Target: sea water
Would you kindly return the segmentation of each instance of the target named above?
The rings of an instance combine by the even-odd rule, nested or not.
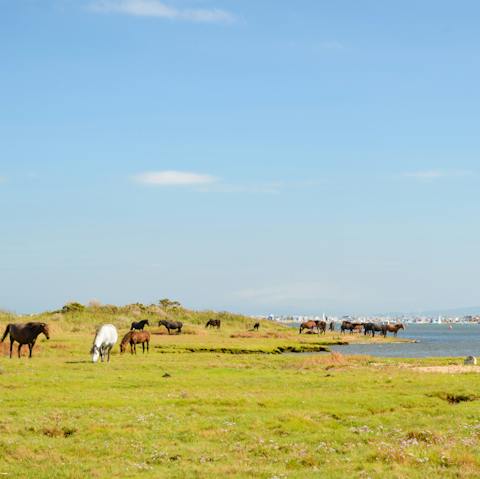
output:
[[[331,347],[331,349],[345,354],[362,354],[387,357],[453,357],[480,356],[480,324],[407,324],[405,330],[399,330],[398,338],[406,338],[418,341],[414,343],[379,343],[362,345],[358,344]],[[349,333],[345,333],[345,339],[348,340]]]

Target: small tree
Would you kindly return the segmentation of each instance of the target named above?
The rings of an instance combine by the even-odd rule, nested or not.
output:
[[[174,312],[181,308],[181,303],[177,301],[172,301],[167,298],[166,298],[159,300],[159,303],[162,308],[165,312],[169,312],[170,311]]]

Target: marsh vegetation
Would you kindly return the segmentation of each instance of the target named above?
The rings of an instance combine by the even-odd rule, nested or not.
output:
[[[253,319],[226,313],[192,312],[177,306],[175,312],[137,306],[119,308],[94,306],[78,310],[47,313],[32,319],[49,323],[51,339],[37,341],[34,358],[9,359],[5,351],[0,363],[1,406],[0,429],[0,473],[5,477],[65,478],[104,477],[118,478],[253,477],[267,478],[342,477],[377,478],[478,477],[480,459],[479,374],[442,374],[437,368],[460,366],[461,359],[395,360],[327,353],[315,355],[260,354],[290,347],[324,347],[338,340],[336,334],[299,336],[297,331],[262,321],[258,332],[252,331]],[[122,335],[128,331],[133,320],[150,319],[151,346],[149,354],[120,355],[116,345],[110,363],[92,364],[88,353],[97,323],[112,322]],[[159,317],[182,320],[185,324],[182,335],[171,334],[156,326]],[[222,329],[204,329],[207,319],[221,317]],[[1,318],[0,325],[25,319],[5,314]]]

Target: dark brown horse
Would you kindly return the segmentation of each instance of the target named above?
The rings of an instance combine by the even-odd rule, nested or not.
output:
[[[39,334],[43,333],[48,340],[50,338],[48,325],[46,323],[36,322],[28,322],[30,323],[25,323],[13,324],[15,323],[8,324],[0,342],[3,342],[8,334],[10,335],[10,359],[12,356],[13,345],[16,340],[19,343],[18,348],[18,356],[20,359],[21,353],[21,348],[24,344],[28,344],[29,350],[29,358],[32,358],[32,351]]]
[[[255,331],[258,331],[260,326],[260,323],[258,322],[256,322],[253,327],[254,332]]]
[[[398,331],[401,329],[405,329],[403,324],[389,324],[385,325],[385,337],[388,331],[389,332],[393,332],[394,336],[397,336]]]
[[[219,319],[209,319],[206,324],[205,327],[206,328],[212,327],[215,328],[220,329],[221,325],[221,320]]]
[[[386,335],[386,326],[382,324],[378,324],[371,322],[363,324],[364,331],[364,335],[366,335],[370,333],[373,337],[375,337],[375,333],[378,332],[385,337]]]
[[[163,325],[167,328],[168,334],[171,334],[170,330],[176,330],[178,335],[179,333],[180,335],[183,325],[183,323],[179,321],[160,320],[158,323],[159,326]]]
[[[326,332],[327,325],[326,321],[320,320],[316,320],[315,322],[317,326],[317,329],[319,334],[321,333],[325,334]]]
[[[348,330],[350,333],[357,332],[361,332],[363,325],[362,323],[356,322],[346,321],[342,321],[341,326],[341,333],[343,333]]]

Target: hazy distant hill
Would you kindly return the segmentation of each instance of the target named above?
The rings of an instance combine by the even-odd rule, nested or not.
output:
[[[475,307],[464,307],[448,309],[440,309],[420,311],[414,311],[406,313],[404,312],[386,313],[384,314],[391,315],[401,315],[405,314],[407,315],[428,316],[435,317],[440,315],[445,316],[455,316],[476,315],[480,315],[480,305]]]

